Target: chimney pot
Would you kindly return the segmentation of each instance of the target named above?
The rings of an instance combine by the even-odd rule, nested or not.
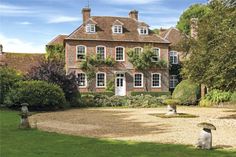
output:
[[[91,9],[89,8],[83,8],[82,11],[83,19],[83,23],[85,23],[90,17]]]
[[[138,11],[136,10],[131,10],[129,13],[129,17],[133,19],[138,20]]]

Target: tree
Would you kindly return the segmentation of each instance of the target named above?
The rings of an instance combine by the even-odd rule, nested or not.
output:
[[[22,80],[23,78],[22,74],[14,69],[10,68],[6,66],[2,66],[4,67],[0,67],[0,103],[1,105],[4,101],[5,96],[8,92],[14,85],[16,83]]]
[[[150,45],[148,46],[144,46],[144,48],[142,52],[138,54],[134,49],[130,49],[127,54],[128,54],[129,60],[133,65],[136,69],[142,71],[143,75],[144,73],[145,83],[145,88],[147,92],[148,90],[147,86],[148,82],[148,79],[149,75],[148,70],[152,68],[157,68],[157,67],[161,68],[165,68],[167,67],[167,63],[163,60],[160,60],[156,62],[153,62],[153,57],[156,55],[151,46]]]
[[[180,18],[176,26],[179,30],[188,35],[190,34],[190,22],[191,18],[198,18],[199,20],[209,13],[210,11],[209,7],[207,5],[201,4],[195,4],[191,6],[185,11],[183,13],[180,17]]]
[[[30,80],[43,80],[48,82],[57,84],[58,85],[62,88],[64,93],[65,93],[65,97],[67,101],[68,102],[73,106],[77,106],[78,104],[78,99],[79,93],[77,87],[77,79],[75,74],[73,73],[66,75],[66,71],[64,69],[64,61],[57,59],[53,58],[55,59],[46,59],[42,61],[41,62],[38,66],[33,67],[29,73],[27,74],[26,78]]]
[[[191,54],[189,59],[184,64],[182,72],[184,76],[200,84],[204,84],[211,89],[215,89],[214,88],[228,91],[232,91],[236,89],[236,43],[236,9],[232,7],[228,7],[220,0],[213,0],[207,5],[212,11],[198,22],[198,36],[195,42],[191,42]]]
[[[55,44],[57,45],[50,45],[46,46],[46,58],[48,59],[52,59],[56,58],[64,61],[65,59],[65,51],[64,46],[60,44]]]

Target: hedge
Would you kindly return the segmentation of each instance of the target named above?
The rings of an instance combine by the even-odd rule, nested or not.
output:
[[[185,105],[189,105],[196,104],[198,100],[200,97],[200,89],[199,85],[198,85],[195,83],[189,80],[184,80],[182,81],[178,84],[174,90],[173,95],[172,93],[172,98],[175,99],[179,99],[181,103],[181,104]]]
[[[105,95],[110,97],[115,95],[115,93],[110,91],[105,91],[107,92],[91,92],[81,93],[81,96],[90,95],[96,96],[99,95]]]
[[[170,92],[131,92],[131,96],[144,95],[150,95],[155,97],[159,97],[163,95],[165,95],[169,96],[170,94]]]
[[[8,107],[13,108],[19,108],[22,103],[28,103],[31,110],[53,110],[60,109],[66,107],[66,100],[64,94],[62,90],[58,85],[50,83],[48,83],[44,81],[21,81],[17,83],[16,83],[14,88],[9,91],[4,102]]]

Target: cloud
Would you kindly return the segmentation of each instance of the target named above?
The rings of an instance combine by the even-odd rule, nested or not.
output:
[[[114,4],[125,5],[130,4],[134,5],[141,4],[149,4],[149,3],[161,1],[162,0],[101,0],[105,3]]]
[[[34,12],[28,8],[20,6],[14,5],[4,4],[0,4],[0,12],[1,16],[9,16],[14,15],[19,16],[21,14],[29,14]]]
[[[78,17],[66,16],[59,16],[57,17],[51,17],[48,21],[48,23],[61,23],[70,22],[79,21],[82,19]]]
[[[24,22],[18,22],[18,24],[25,25],[31,25],[33,23],[26,21],[22,21]]]
[[[0,42],[3,46],[3,50],[4,52],[8,52],[25,53],[43,53],[45,52],[45,48],[44,45],[38,45],[31,42],[20,40],[22,39],[15,38],[11,38],[7,37],[4,35],[0,33]]]

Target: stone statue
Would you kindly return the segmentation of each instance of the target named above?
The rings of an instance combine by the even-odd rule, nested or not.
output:
[[[198,140],[197,147],[203,149],[212,149],[212,135],[211,130],[216,130],[216,128],[213,124],[207,123],[199,123],[198,126],[203,128],[200,133],[200,136]]]
[[[28,118],[30,115],[29,111],[28,110],[28,104],[26,103],[22,103],[21,106],[22,106],[21,109],[21,113],[19,114],[21,117],[19,128],[25,129],[26,128],[30,128],[30,124],[29,123]]]

